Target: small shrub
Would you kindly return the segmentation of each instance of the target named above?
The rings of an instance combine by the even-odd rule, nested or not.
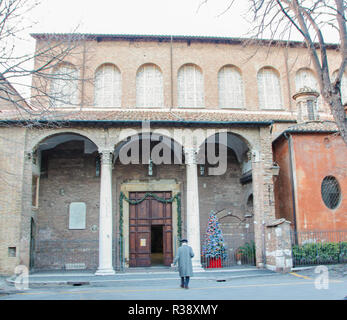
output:
[[[255,264],[255,242],[253,241],[249,242],[251,243],[246,243],[242,246],[238,248],[236,252],[241,255],[241,259],[243,263],[248,263],[253,262],[251,263]]]
[[[343,262],[347,260],[347,242],[336,243],[332,242],[319,242],[317,243],[308,243],[301,245],[294,245],[292,249],[293,249],[293,257],[296,264],[303,264],[336,263]]]

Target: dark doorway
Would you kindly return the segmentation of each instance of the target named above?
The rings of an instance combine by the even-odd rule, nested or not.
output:
[[[161,225],[152,225],[151,228],[151,264],[152,266],[157,265],[162,265],[164,264],[163,245],[163,226]]]
[[[35,242],[36,226],[34,221],[32,217],[31,219],[31,223],[30,238],[30,251],[29,256],[30,254],[29,268],[30,270],[34,268],[34,264],[35,256],[34,258],[35,250]]]

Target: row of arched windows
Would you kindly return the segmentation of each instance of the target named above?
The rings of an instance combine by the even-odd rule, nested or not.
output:
[[[162,70],[154,64],[145,64],[138,69],[136,76],[136,107],[164,107],[164,91]],[[95,106],[106,107],[112,106],[116,107],[121,106],[121,96],[122,88],[121,73],[115,65],[107,63],[100,66],[95,72],[94,101]],[[179,69],[177,81],[178,99],[178,107],[204,107],[204,84],[202,70],[194,64],[186,64]],[[218,75],[219,106],[223,108],[244,108],[245,104],[242,74],[238,68],[230,64],[221,68]],[[76,104],[78,99],[78,72],[72,65],[61,65],[56,72],[51,87],[52,102],[56,106],[61,106],[67,104]],[[264,67],[258,71],[257,79],[259,106],[262,109],[282,109],[283,105],[279,73],[273,67]],[[313,72],[307,68],[302,68],[296,73],[295,86],[297,91],[305,86],[319,91],[318,83]],[[343,101],[347,102],[347,76],[343,77],[342,85]],[[321,98],[318,104],[321,105]]]

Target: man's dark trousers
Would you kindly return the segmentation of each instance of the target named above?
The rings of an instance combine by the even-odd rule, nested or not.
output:
[[[188,286],[190,278],[191,277],[187,276],[185,277],[181,277],[181,287],[188,288]]]

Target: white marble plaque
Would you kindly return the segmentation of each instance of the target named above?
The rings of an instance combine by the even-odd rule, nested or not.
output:
[[[70,204],[69,213],[69,229],[85,229],[86,227],[86,204],[83,202],[74,202]]]

